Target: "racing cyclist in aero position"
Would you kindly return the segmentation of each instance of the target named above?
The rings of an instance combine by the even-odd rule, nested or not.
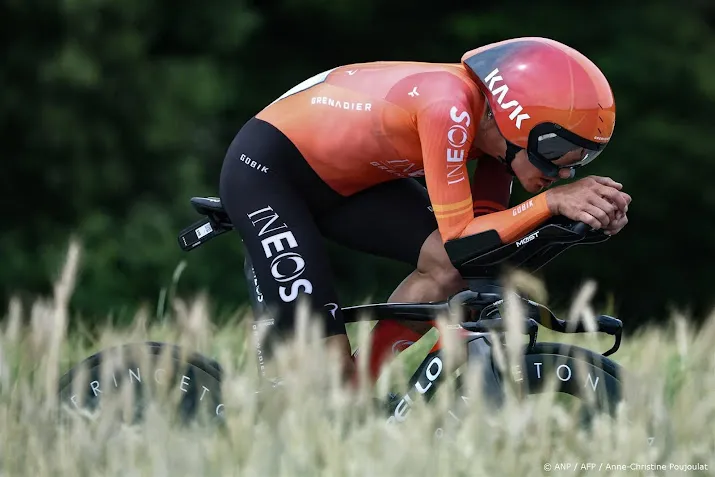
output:
[[[347,65],[323,72],[294,87],[244,124],[228,148],[220,176],[220,198],[246,248],[268,316],[255,317],[265,336],[257,345],[261,374],[267,378],[265,364],[275,340],[291,333],[298,298],[308,298],[312,312],[321,317],[327,345],[339,349],[347,379],[355,369],[324,240],[328,239],[350,248],[403,262],[416,267],[389,296],[388,302],[425,302],[443,300],[466,287],[445,250],[444,243],[493,229],[502,242],[514,241],[554,215],[563,215],[614,235],[626,225],[630,197],[618,182],[606,177],[591,176],[547,190],[555,181],[574,177],[574,171],[599,155],[611,138],[615,122],[615,102],[609,83],[597,66],[576,50],[550,39],[528,37],[497,42],[466,52],[458,64],[389,61]],[[372,374],[376,375],[395,342],[415,342],[427,329],[410,328],[386,320],[374,328]],[[513,177],[534,197],[509,209]],[[466,162],[478,161],[470,182]],[[414,178],[424,176],[426,189]]]

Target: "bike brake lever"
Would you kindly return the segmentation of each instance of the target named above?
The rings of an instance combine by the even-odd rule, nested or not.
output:
[[[608,356],[613,354],[619,349],[622,337],[623,325],[621,320],[607,315],[599,315],[596,320],[599,330],[615,337],[615,342],[612,348],[602,354],[604,356]]]
[[[579,321],[575,323],[570,322],[557,318],[549,308],[533,301],[524,299],[530,306],[529,315],[543,326],[557,332],[564,333],[581,333],[593,331],[605,333],[609,335],[614,336],[615,340],[613,347],[601,355],[608,356],[616,352],[619,348],[621,343],[623,326],[621,320],[607,315],[599,315],[596,319],[596,330],[587,329],[583,321]]]

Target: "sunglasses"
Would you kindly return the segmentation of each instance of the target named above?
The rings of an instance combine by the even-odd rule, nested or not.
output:
[[[577,169],[586,165],[591,162],[602,152],[606,145],[587,140],[553,123],[542,123],[533,128],[529,135],[526,151],[530,162],[548,177],[559,177],[559,172],[564,169],[569,170],[569,177],[574,177]],[[567,155],[573,155],[574,159],[564,166],[553,162]],[[524,149],[507,141],[508,147],[520,150]]]

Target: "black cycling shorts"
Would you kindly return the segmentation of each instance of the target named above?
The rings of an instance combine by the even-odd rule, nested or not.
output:
[[[426,189],[414,179],[399,179],[377,185],[348,197],[341,196],[320,179],[290,140],[279,130],[267,122],[252,117],[239,131],[227,151],[220,176],[220,196],[225,209],[242,239],[259,285],[259,298],[267,305],[272,324],[270,333],[282,336],[293,330],[295,308],[300,295],[308,295],[311,310],[323,318],[325,336],[345,334],[345,327],[324,241],[324,237],[347,247],[416,266],[422,244],[437,227]]]

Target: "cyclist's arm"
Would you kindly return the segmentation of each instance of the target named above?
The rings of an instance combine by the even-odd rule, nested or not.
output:
[[[478,119],[474,118],[466,96],[460,100],[442,100],[426,106],[417,113],[417,124],[422,149],[426,184],[443,242],[476,234],[492,229],[496,231],[503,242],[510,242],[528,233],[552,215],[547,205],[545,193],[540,194],[513,208],[476,217],[473,210],[472,194],[466,168],[466,157],[474,138]],[[467,135],[463,138],[461,131],[466,131]]]

